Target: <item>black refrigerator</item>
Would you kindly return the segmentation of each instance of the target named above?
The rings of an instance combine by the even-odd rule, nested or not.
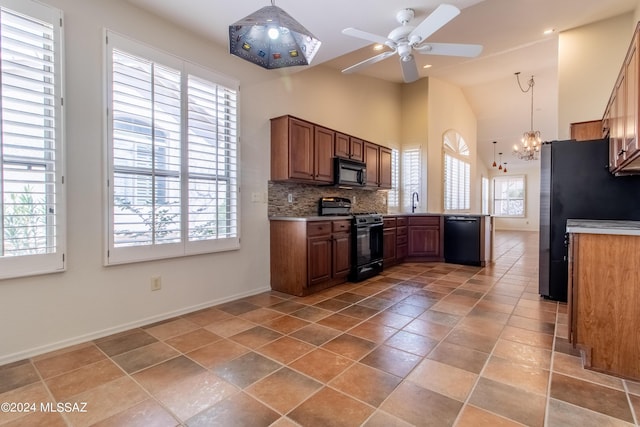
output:
[[[540,180],[539,289],[540,296],[559,301],[567,301],[568,265],[567,258],[566,219],[585,219],[640,220],[640,176],[615,176],[608,171],[608,140],[580,141],[570,141],[553,141],[542,146],[540,160],[541,173]]]

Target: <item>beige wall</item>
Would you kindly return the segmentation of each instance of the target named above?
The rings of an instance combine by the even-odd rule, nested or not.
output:
[[[570,123],[590,120],[601,119],[628,48],[635,25],[634,14],[630,13],[564,32],[559,34],[559,55],[558,68],[559,90],[558,117],[558,136],[560,140],[569,139]]]
[[[344,76],[334,70],[319,67],[293,74],[265,70],[229,55],[226,50],[145,13],[123,1],[44,0],[64,12],[66,87],[66,175],[68,203],[68,270],[63,273],[0,281],[0,323],[6,326],[0,337],[0,364],[151,322],[192,310],[269,289],[269,239],[266,203],[252,203],[251,193],[266,193],[269,176],[269,118],[290,113],[389,146],[399,146],[400,89],[398,85],[360,77]],[[237,251],[107,267],[103,267],[103,127],[103,28],[107,28],[238,79],[241,87],[240,107],[241,143],[241,249]],[[151,293],[150,276],[162,276],[162,291]]]

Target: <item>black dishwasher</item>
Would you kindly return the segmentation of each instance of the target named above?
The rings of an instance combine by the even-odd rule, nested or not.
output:
[[[479,266],[483,265],[482,254],[481,234],[482,217],[474,216],[445,216],[444,221],[444,254],[445,262],[458,264]]]

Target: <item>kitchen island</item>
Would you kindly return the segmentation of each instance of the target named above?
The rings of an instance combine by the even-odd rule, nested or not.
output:
[[[581,351],[584,367],[605,373],[640,381],[640,336],[637,332],[637,326],[640,322],[640,264],[635,257],[640,251],[640,221],[569,220],[566,228],[569,238],[569,281],[568,286],[569,338],[573,345]]]

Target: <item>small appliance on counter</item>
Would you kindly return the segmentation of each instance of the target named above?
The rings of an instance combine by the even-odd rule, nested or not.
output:
[[[351,208],[352,204],[350,199],[341,197],[322,197],[319,201],[319,216],[347,216],[351,215]]]

